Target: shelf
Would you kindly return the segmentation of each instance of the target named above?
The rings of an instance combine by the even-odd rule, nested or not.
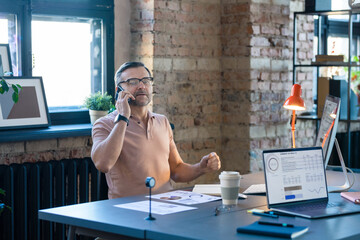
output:
[[[345,79],[351,79],[352,75],[352,71],[359,70],[360,63],[354,62],[352,56],[358,55],[353,47],[355,42],[358,48],[357,39],[360,35],[360,24],[359,19],[360,9],[350,9],[352,10],[334,11],[294,12],[294,24],[293,33],[294,37],[293,46],[293,84],[297,83],[299,79],[297,79],[299,71],[312,72],[313,86],[318,86],[318,79],[320,76],[345,75]],[[342,150],[347,159],[346,165],[350,167],[354,166],[360,162],[360,158],[357,149],[360,137],[358,132],[355,134],[353,130],[357,129],[360,122],[360,117],[355,115],[352,120],[350,113],[355,113],[354,110],[358,111],[358,107],[354,105],[354,101],[353,97],[348,95],[351,85],[351,81],[341,81],[339,88],[332,83],[332,90],[340,90],[338,91],[330,91],[330,82],[328,87],[324,81],[321,87],[322,92],[321,99],[331,92],[342,99],[342,103],[346,105],[341,107],[346,111],[340,114],[341,118],[343,132],[342,143]],[[332,36],[341,36],[342,40],[338,44],[342,51],[335,51],[336,55],[342,55],[346,56],[346,62],[344,59],[328,58],[334,60],[341,60],[339,61],[329,61],[323,62],[315,61],[316,58],[311,59],[311,54],[322,55],[328,55],[330,52],[328,48],[330,48],[328,38]],[[299,36],[298,30],[306,33],[312,32],[317,39],[314,45],[297,45],[297,41],[300,40]],[[313,111],[304,115],[298,115],[298,120],[309,121],[315,121],[317,132],[321,119]],[[310,19],[313,19],[314,28],[304,28],[301,24],[305,22],[310,24]],[[324,70],[331,70],[330,67],[339,67],[340,74],[335,74],[331,71],[327,72]],[[300,49],[305,46],[311,46],[315,49]],[[303,50],[299,56],[296,54],[298,49]],[[298,58],[302,57],[310,56],[310,59],[306,58]],[[296,25],[299,19],[301,25]],[[331,15],[339,17],[326,17]],[[314,101],[319,96],[314,96]],[[306,39],[301,39],[302,42]],[[322,60],[318,57],[317,60]]]
[[[315,115],[299,115],[298,114],[297,119],[304,120],[313,120],[320,121],[321,119],[321,118]],[[339,119],[340,122],[354,122],[352,123],[360,122],[360,118],[351,120],[343,119]]]
[[[320,15],[324,16],[329,15],[347,15],[351,13],[352,12],[356,12],[353,10],[339,10],[335,11],[322,11],[306,12],[294,12],[295,16],[298,15]]]
[[[24,129],[12,130],[7,130],[1,131],[0,138],[0,143],[9,142],[22,141],[43,140],[57,138],[75,137],[84,136],[91,136],[92,124],[72,124],[70,125],[59,125],[51,126],[47,128]]]
[[[340,63],[335,64],[333,63],[321,63],[317,64],[295,64],[294,67],[350,67],[348,66],[353,67],[360,67],[360,64],[356,64]]]
[[[304,120],[321,120],[321,118],[320,118],[315,115],[308,115],[302,116],[300,115],[296,117],[297,119]]]

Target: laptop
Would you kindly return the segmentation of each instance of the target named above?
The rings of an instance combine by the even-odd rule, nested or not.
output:
[[[273,211],[292,215],[307,218],[320,218],[360,212],[360,206],[342,198],[339,193],[329,195],[327,188],[322,147],[311,147],[309,148],[296,148],[290,149],[268,150],[263,151],[263,158],[268,208],[273,210]]]

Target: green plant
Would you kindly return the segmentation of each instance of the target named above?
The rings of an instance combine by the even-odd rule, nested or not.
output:
[[[0,86],[0,94],[3,94],[9,91],[10,87],[14,90],[13,94],[12,95],[12,100],[16,103],[18,102],[19,94],[19,89],[23,89],[22,88],[19,84],[9,84],[1,75]]]
[[[112,96],[107,94],[108,93],[102,94],[99,92],[96,93],[91,95],[85,99],[84,106],[89,109],[92,110],[110,111],[114,106],[112,103]]]
[[[360,95],[360,70],[352,70],[351,75],[351,87],[355,94],[359,97]],[[354,62],[359,63],[359,59],[358,56],[354,56],[353,59]]]
[[[0,216],[3,211],[5,207],[6,208],[10,210],[11,210],[11,207],[8,206],[0,200]],[[4,196],[5,196],[5,189],[4,191],[1,187],[0,190],[0,194]]]

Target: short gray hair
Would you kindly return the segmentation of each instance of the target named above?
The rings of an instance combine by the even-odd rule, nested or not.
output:
[[[130,68],[144,67],[149,74],[150,78],[151,76],[151,74],[148,68],[141,62],[125,62],[125,63],[121,65],[115,74],[114,81],[115,79],[115,83],[117,86],[120,81],[121,75],[125,70],[126,70]]]

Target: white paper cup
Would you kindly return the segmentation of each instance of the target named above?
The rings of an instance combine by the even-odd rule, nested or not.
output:
[[[240,176],[239,172],[233,171],[223,171],[219,176],[220,182],[222,201],[223,205],[236,205],[238,201],[238,196],[240,185]]]

